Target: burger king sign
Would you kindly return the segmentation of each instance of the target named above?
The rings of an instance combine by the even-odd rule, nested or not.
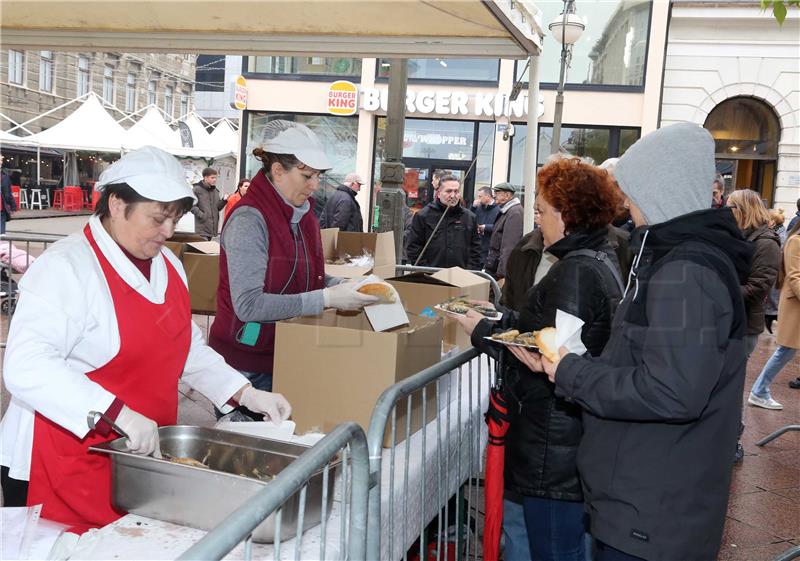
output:
[[[355,84],[348,81],[341,80],[332,83],[329,87],[327,101],[327,109],[330,114],[341,116],[348,116],[356,114],[358,110],[358,90]]]

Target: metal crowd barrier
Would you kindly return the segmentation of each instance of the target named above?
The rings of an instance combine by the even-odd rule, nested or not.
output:
[[[18,295],[17,286],[17,281],[19,277],[19,271],[12,264],[12,247],[27,253],[23,264],[26,270],[35,254],[38,255],[51,244],[63,238],[65,236],[38,234],[29,234],[15,233],[0,235],[0,250],[4,250],[5,254],[9,256],[8,261],[0,260],[0,321],[9,322],[15,310]],[[4,348],[7,343],[4,339],[0,344],[0,348]]]
[[[490,299],[497,306],[499,303],[502,292],[499,284],[495,278],[485,271],[477,270],[468,270],[468,272],[481,276],[489,281],[491,289]],[[404,273],[423,272],[434,273],[442,270],[442,268],[434,267],[407,265],[399,264],[396,266],[396,270]]]
[[[800,559],[800,545],[792,547],[781,553],[772,560],[774,561],[791,561],[796,559]]]
[[[328,478],[334,476],[330,472],[330,464],[341,457],[341,493],[340,556],[351,561],[364,561],[366,557],[367,505],[369,466],[366,437],[359,424],[348,422],[339,425],[315,445],[286,467],[281,473],[250,500],[213,529],[178,558],[180,560],[220,560],[244,540],[244,558],[250,560],[253,556],[252,531],[275,512],[276,536],[274,546],[274,559],[281,559],[281,541],[280,530],[283,505],[299,491],[297,526],[294,544],[294,560],[301,560],[301,555],[307,484],[314,474],[323,469],[322,509],[319,560],[326,559],[327,527],[328,521],[327,498]]]
[[[488,404],[488,392],[492,379],[489,360],[475,349],[470,349],[424,370],[386,389],[374,408],[368,432],[371,479],[370,483],[367,555],[369,559],[406,559],[415,542],[419,541],[419,559],[449,559],[452,551],[456,559],[478,560],[482,522],[480,485],[486,436],[483,414]],[[388,428],[389,449],[382,448]],[[432,478],[432,486],[428,486],[428,477]],[[398,436],[405,438],[398,444]]]

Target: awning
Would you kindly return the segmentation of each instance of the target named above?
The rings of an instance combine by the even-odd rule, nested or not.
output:
[[[123,0],[99,3],[95,1],[3,0],[2,31],[4,47],[69,51],[92,50],[201,53],[216,52],[247,55],[295,55],[410,58],[441,57],[521,58],[539,54],[541,49],[539,11],[531,0],[399,0],[377,1],[351,0],[282,0],[271,2],[259,0],[200,1],[188,0]]]

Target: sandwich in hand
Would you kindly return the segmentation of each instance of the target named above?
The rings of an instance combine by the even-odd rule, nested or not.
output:
[[[548,327],[536,332],[535,330],[534,335],[535,343],[539,350],[540,354],[547,358],[549,361],[554,363],[560,361],[560,356],[558,347],[556,344],[556,329],[552,327]]]
[[[358,292],[367,295],[378,297],[379,299],[377,303],[381,304],[390,303],[394,303],[396,300],[394,291],[390,285],[383,283],[374,282],[370,283],[367,283],[361,286],[357,290]]]

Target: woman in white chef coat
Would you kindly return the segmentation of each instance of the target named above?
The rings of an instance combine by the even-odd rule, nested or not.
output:
[[[257,390],[205,343],[197,326],[192,322],[185,273],[179,260],[163,246],[180,218],[196,201],[179,163],[169,154],[151,146],[129,153],[102,173],[96,187],[102,194],[94,215],[83,230],[53,245],[33,264],[20,283],[21,296],[10,327],[2,377],[13,398],[0,426],[0,462],[5,506],[43,504],[42,516],[66,524],[78,532],[108,524],[122,515],[111,506],[110,462],[107,456],[88,452],[88,447],[116,438],[109,422],[90,417],[90,411],[102,412],[126,434],[131,452],[160,456],[157,427],[177,423],[178,379],[204,394],[218,407],[240,404],[278,422],[290,416],[290,406],[281,395]]]

